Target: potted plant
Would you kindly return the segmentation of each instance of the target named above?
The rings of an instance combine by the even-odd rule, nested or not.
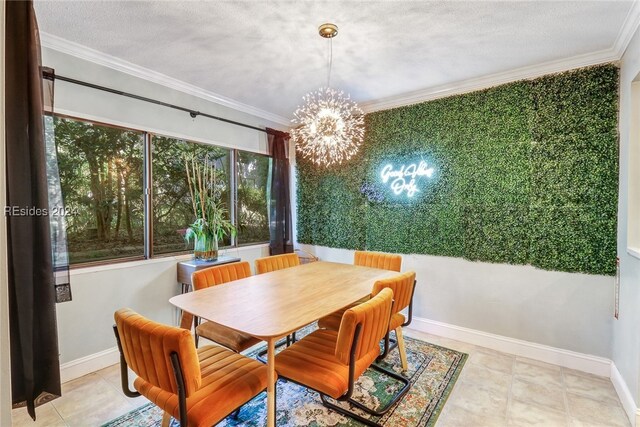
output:
[[[194,255],[196,260],[211,261],[216,260],[218,256],[218,243],[227,235],[235,236],[237,230],[228,219],[228,211],[219,204],[224,183],[217,179],[218,172],[214,162],[206,155],[203,163],[194,156],[184,156],[185,167],[195,220],[186,230],[185,239],[188,244],[193,238],[194,244]]]

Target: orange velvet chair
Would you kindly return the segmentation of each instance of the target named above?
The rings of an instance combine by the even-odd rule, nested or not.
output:
[[[409,389],[409,380],[395,373],[373,364],[379,354],[379,341],[387,334],[394,292],[386,287],[370,300],[349,309],[345,312],[338,331],[323,329],[316,330],[276,355],[276,370],[280,376],[319,392],[323,405],[368,425],[372,425],[371,421],[327,400],[327,397],[341,401],[347,401],[358,408],[373,415],[381,415],[388,411]],[[393,400],[379,410],[369,408],[351,398],[354,388],[354,383],[369,366],[402,383],[403,387]]]
[[[381,360],[385,358],[389,352],[397,345],[399,349],[401,358],[402,368],[406,371],[408,367],[406,353],[402,331],[402,327],[406,326],[410,323],[412,314],[412,301],[415,288],[415,272],[410,271],[387,279],[375,281],[371,296],[376,296],[382,289],[389,288],[393,290],[394,294],[394,302],[388,332],[385,336],[384,348],[382,353],[378,359]],[[341,312],[336,312],[319,320],[318,325],[322,328],[332,330],[338,330],[342,319]],[[389,333],[395,330],[397,341],[390,340]],[[409,307],[409,320],[401,311]]]
[[[195,343],[197,348],[200,336],[222,345],[238,353],[260,342],[259,339],[214,323],[205,321],[200,324],[199,318],[194,318],[195,328]],[[195,291],[241,279],[251,276],[251,270],[248,262],[236,262],[212,267],[196,271],[192,275],[192,283]]]
[[[375,268],[384,269],[392,271],[400,272],[402,264],[402,258],[400,255],[368,251],[355,251],[353,265]],[[320,328],[332,329],[337,330],[339,326],[343,314],[348,307],[319,319],[318,324]],[[389,346],[392,341],[388,336],[385,339],[385,346],[381,358],[385,358],[390,350]],[[409,307],[409,320],[404,326],[408,325],[411,321],[412,315],[412,302]],[[357,302],[360,303],[370,297],[364,299]]]
[[[267,367],[259,362],[216,345],[196,349],[190,331],[182,328],[167,326],[150,320],[129,309],[121,309],[116,312],[114,330],[120,354],[122,389],[128,397],[144,396],[164,410],[162,425],[168,427],[171,415],[179,421],[182,427],[208,427],[216,424],[267,388]],[[137,392],[129,390],[128,367],[138,375],[133,384]]]
[[[354,258],[354,265],[389,270],[399,272],[401,271],[402,259],[401,255],[366,251],[355,251]]]
[[[297,254],[293,253],[277,255],[261,258],[255,260],[256,274],[262,274],[274,271],[297,266],[300,265],[300,260]]]

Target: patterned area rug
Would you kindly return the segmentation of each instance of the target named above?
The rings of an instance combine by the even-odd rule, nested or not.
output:
[[[350,409],[360,413],[364,416],[385,426],[433,426],[437,419],[458,377],[467,358],[466,354],[418,340],[406,337],[405,342],[407,348],[409,369],[404,375],[411,379],[412,386],[408,393],[388,413],[381,417],[370,416],[352,407]],[[290,427],[305,426],[313,427],[326,426],[352,427],[363,425],[356,421],[324,407],[321,402],[318,394],[293,383],[279,380],[277,386],[277,425]],[[390,401],[400,386],[398,382],[374,370],[370,369],[357,381],[353,397],[371,408],[378,407]],[[239,426],[253,427],[266,425],[266,394],[262,393],[243,406],[237,420],[229,417],[217,425],[226,427]],[[162,411],[156,406],[150,403],[102,425],[105,427],[129,426],[136,427],[156,427],[161,425]],[[381,365],[401,373],[399,353],[395,348]],[[300,337],[316,328],[308,327],[296,334]],[[172,419],[171,427],[179,427],[179,423]],[[259,350],[255,350],[248,355],[255,356]],[[349,406],[342,401],[341,405]]]

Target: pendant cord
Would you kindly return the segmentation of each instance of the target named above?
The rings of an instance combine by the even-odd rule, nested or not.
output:
[[[331,38],[329,39],[330,43],[330,53],[329,64],[327,82],[327,87],[330,88],[331,77],[332,65],[332,42],[333,38]]]

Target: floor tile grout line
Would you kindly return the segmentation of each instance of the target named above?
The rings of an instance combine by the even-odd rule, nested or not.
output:
[[[99,372],[107,368],[103,368],[102,370],[96,372],[99,376],[111,386],[116,392],[123,397],[126,402],[126,404],[136,409],[141,406],[134,406],[133,399],[126,396],[123,391],[122,389],[122,385],[120,383],[120,387],[117,386],[110,381],[104,376]],[[120,364],[116,364],[114,365],[110,365],[113,366],[118,365]]]
[[[514,356],[512,364],[511,375],[507,399],[505,418],[506,425],[510,424],[509,416],[511,411],[511,407],[513,403],[513,387],[515,375],[516,358]]]
[[[561,367],[561,379],[563,394],[565,409],[565,411],[567,415],[567,419],[566,421],[568,426],[571,426],[573,418],[570,408],[567,394],[568,392],[565,374],[565,369],[567,368]]]
[[[94,379],[91,383],[91,387],[93,387],[99,382],[106,383],[108,388],[115,392],[122,400],[121,401],[126,408],[123,407],[124,413],[135,409],[128,399],[121,390],[120,390],[100,373],[101,369],[90,373],[82,377],[92,376]],[[54,408],[60,416],[67,427],[71,427],[68,418],[73,418],[79,414],[73,414],[69,417],[64,417],[58,410],[54,404]],[[70,383],[78,379],[67,382]]]
[[[50,403],[53,405],[51,405],[53,409],[60,418],[62,422],[63,422],[65,426],[70,427],[67,421],[58,410],[53,403],[53,401]]]

